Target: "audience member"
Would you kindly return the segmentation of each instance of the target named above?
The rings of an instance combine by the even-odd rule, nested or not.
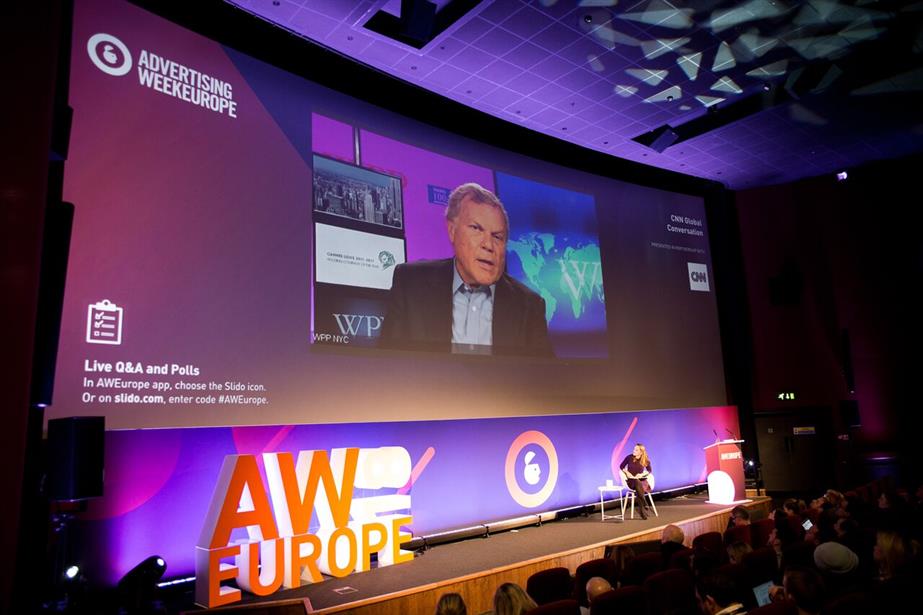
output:
[[[744,555],[753,551],[752,547],[748,544],[741,541],[736,541],[727,546],[727,552],[730,564],[741,564]]]
[[[533,601],[523,589],[514,583],[504,583],[495,592],[493,601],[494,605],[494,615],[521,615],[533,608],[537,608],[537,604]]]
[[[740,600],[739,591],[733,579],[725,574],[716,572],[704,576],[698,579],[695,586],[697,601],[702,612],[706,615],[739,615],[745,613],[744,606]]]
[[[784,597],[790,599],[795,603],[799,615],[815,615],[819,613],[824,604],[826,597],[826,589],[821,575],[813,569],[805,567],[793,567],[785,571],[783,578]]]
[[[435,611],[435,615],[467,615],[467,611],[465,603],[461,596],[457,593],[446,593],[441,596],[438,603]]]
[[[685,535],[682,529],[678,526],[671,524],[664,526],[661,537],[661,545],[660,549],[663,557],[664,569],[668,566],[673,555],[684,548]]]
[[[586,584],[586,593],[589,607],[581,607],[581,615],[588,615],[595,599],[601,595],[613,589],[610,583],[605,579],[601,577],[591,577]]]
[[[728,523],[728,529],[735,526],[739,526],[750,525],[750,514],[746,507],[738,505],[732,509]]]
[[[849,592],[863,589],[859,582],[859,558],[853,551],[838,542],[832,541],[819,545],[814,551],[814,565],[820,573],[824,581],[830,597],[835,597]]]

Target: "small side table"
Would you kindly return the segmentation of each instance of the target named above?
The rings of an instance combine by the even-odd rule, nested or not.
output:
[[[601,513],[601,521],[605,521],[609,519],[617,519],[621,521],[625,521],[625,516],[626,502],[623,496],[624,485],[604,485],[598,487],[600,495]],[[604,501],[606,493],[617,493],[620,512],[619,514],[607,515],[605,512],[605,505]]]

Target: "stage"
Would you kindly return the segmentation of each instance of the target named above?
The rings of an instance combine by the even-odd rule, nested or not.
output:
[[[315,612],[328,613],[347,612],[377,614],[432,613],[440,594],[457,591],[465,598],[469,613],[479,613],[492,609],[491,599],[496,587],[505,582],[515,582],[524,587],[529,576],[537,571],[558,566],[567,567],[572,573],[580,563],[604,556],[606,546],[659,539],[663,526],[672,523],[684,529],[687,547],[696,535],[711,531],[724,531],[731,507],[704,503],[707,497],[704,493],[657,501],[659,517],[650,516],[646,521],[636,519],[601,521],[597,505],[594,513],[499,533],[428,548],[408,563],[377,569],[273,594],[271,601],[245,594],[242,602],[236,608],[308,599]],[[771,504],[770,497],[752,497],[746,505],[760,518],[768,514]],[[607,501],[607,514],[611,512]]]

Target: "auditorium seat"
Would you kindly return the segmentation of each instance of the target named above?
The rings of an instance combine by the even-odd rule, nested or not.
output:
[[[580,615],[580,609],[576,600],[570,599],[565,599],[539,606],[526,612],[526,615]]]
[[[724,533],[724,544],[728,545],[738,541],[752,546],[751,530],[749,525],[745,525],[741,526],[733,526],[727,529]]]
[[[777,602],[772,602],[766,605],[752,609],[747,611],[747,615],[798,615],[798,610],[795,604],[792,600],[782,600]]]
[[[774,580],[778,572],[778,567],[776,554],[774,549],[770,547],[764,547],[743,555],[741,562],[746,572],[747,581],[750,587],[754,587],[765,582]]]
[[[832,600],[823,607],[821,611],[821,615],[865,615],[879,610],[883,610],[884,605],[875,601],[874,597],[869,593],[861,592],[846,594]]]
[[[672,555],[668,563],[668,568],[676,568],[691,571],[691,560],[694,554],[694,550],[689,548],[683,548]]]
[[[806,532],[803,526],[803,519],[799,516],[788,516],[788,523],[794,535],[799,539],[803,539],[806,533]]]
[[[756,521],[751,524],[751,546],[755,549],[759,549],[767,546],[770,534],[775,528],[775,520],[771,518],[767,518]]]
[[[802,540],[794,543],[784,548],[781,561],[781,569],[784,570],[792,566],[805,566],[810,567],[814,566],[814,562],[813,555],[816,545],[813,543]]]
[[[644,583],[643,586],[649,613],[669,613],[673,614],[694,613],[698,610],[692,573],[679,569],[671,569],[652,574]]]
[[[756,606],[756,599],[748,580],[747,572],[743,564],[726,564],[716,568],[716,573],[726,575],[733,581],[742,602],[749,609]]]
[[[723,563],[727,561],[727,554],[721,533],[714,531],[700,534],[693,539],[692,545],[694,551],[704,550],[709,552],[720,559]]]
[[[646,603],[644,590],[639,586],[626,586],[600,595],[590,607],[590,615],[611,615],[642,614],[646,612]]]
[[[617,587],[618,579],[616,562],[610,559],[602,558],[591,560],[579,565],[575,572],[574,596],[581,606],[588,606],[586,595],[586,584],[588,580],[594,577],[600,577],[608,581],[613,587]]]
[[[564,567],[555,567],[534,573],[527,580],[526,591],[538,605],[542,605],[561,600],[569,599],[573,597],[574,582],[568,569]]]
[[[661,553],[657,552],[652,552],[639,555],[634,558],[627,564],[624,577],[622,580],[623,585],[641,585],[651,575],[663,569],[663,559]]]

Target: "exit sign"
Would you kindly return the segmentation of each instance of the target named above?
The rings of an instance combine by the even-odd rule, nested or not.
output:
[[[795,400],[796,398],[795,393],[793,392],[781,392],[777,394],[777,399],[782,400]]]

